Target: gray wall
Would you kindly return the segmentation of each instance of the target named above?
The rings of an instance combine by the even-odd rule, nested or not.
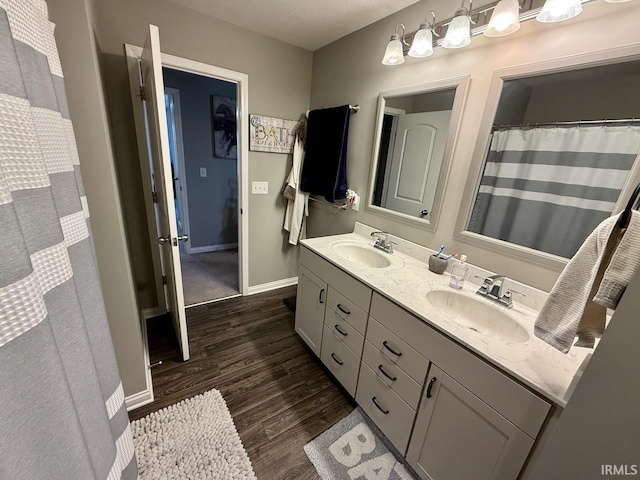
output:
[[[317,236],[351,231],[356,220],[433,249],[444,243],[449,251],[467,254],[471,263],[543,289],[550,289],[560,271],[496,253],[474,245],[453,240],[455,226],[493,73],[497,69],[537,62],[624,45],[640,41],[640,31],[637,27],[640,5],[636,2],[615,5],[602,2],[592,2],[584,5],[584,12],[577,18],[554,25],[545,25],[535,21],[524,22],[516,34],[502,38],[474,37],[470,46],[456,51],[437,48],[434,56],[426,59],[407,58],[404,64],[390,68],[381,64],[381,58],[390,35],[398,23],[409,24],[409,31],[416,26],[428,10],[433,9],[441,19],[452,16],[458,4],[447,0],[424,0],[314,52],[312,92],[312,109],[347,103],[360,105],[362,110],[351,118],[348,158],[350,187],[366,198],[369,179],[377,100],[380,91],[470,74],[471,82],[444,196],[444,206],[437,229],[434,233],[374,214],[365,209],[358,211],[342,211],[315,204],[310,205],[309,234]],[[594,35],[593,31],[606,31],[608,35]]]
[[[637,409],[640,404],[640,383],[637,378],[640,367],[640,350],[637,343],[640,336],[640,323],[637,318],[640,307],[640,275],[636,275],[628,287],[605,333],[567,406],[554,428],[527,480],[568,479],[593,479],[610,478],[601,474],[601,465],[635,465],[640,476],[640,416]]]
[[[122,207],[117,180],[103,89],[91,23],[92,13],[84,0],[47,0],[50,18],[56,25],[55,34],[64,75],[68,101],[79,153],[84,184],[91,215],[91,224],[97,260],[108,319],[124,391],[127,396],[146,390],[146,366],[144,362],[138,306],[136,302],[134,284],[122,215]]]
[[[236,97],[236,84],[163,67],[164,85],[180,90],[180,102],[184,147],[185,172],[188,198],[189,230],[190,243],[192,247],[198,247],[237,243],[238,237],[237,209],[235,205],[237,198],[237,160],[217,158],[213,156],[213,141],[211,96]],[[200,167],[206,167],[207,177],[200,177]]]
[[[96,34],[104,65],[103,78],[107,90],[119,183],[126,209],[125,218],[130,248],[133,253],[133,266],[141,308],[154,307],[156,300],[150,245],[148,235],[127,70],[123,44],[143,45],[150,23],[159,26],[162,50],[167,53],[245,73],[249,75],[249,112],[287,119],[296,119],[309,108],[312,59],[310,52],[185,8],[167,0],[95,0],[96,16]],[[249,196],[249,286],[297,276],[298,248],[289,248],[282,227],[286,203],[279,193],[291,164],[290,155],[249,152],[249,180],[269,181],[269,195]]]

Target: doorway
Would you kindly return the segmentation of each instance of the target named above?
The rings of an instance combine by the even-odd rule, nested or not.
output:
[[[238,220],[238,160],[236,115],[237,85],[232,82],[166,67],[162,69],[165,88],[165,103],[173,184],[174,204],[179,235],[187,235],[187,240],[179,244],[185,306],[189,307],[239,295]]]
[[[236,181],[235,194],[235,205],[237,233],[237,295],[245,295],[248,289],[248,123],[240,120],[248,117],[248,78],[246,74],[167,54],[161,52],[159,29],[150,24],[144,48],[125,44],[142,182],[158,306],[152,309],[155,317],[168,312],[172,321],[183,361],[190,358],[183,281],[181,253],[188,253],[185,246],[188,240],[191,249],[198,246],[186,233],[180,234],[178,227],[178,216],[183,229],[187,230],[186,221],[190,219],[193,202],[183,201],[176,184],[176,176],[172,166],[163,67],[203,77],[222,80],[234,85],[237,103],[225,115],[227,119],[235,116]],[[182,110],[177,122],[175,102],[172,107],[173,125],[172,129],[175,133],[175,163],[180,171],[178,140],[179,125],[182,132],[182,150],[185,144],[185,133]],[[209,111],[206,123],[211,135],[215,135],[213,111]],[[223,146],[228,157],[233,146],[230,142],[213,142],[212,148]],[[182,185],[184,193],[188,175],[184,175]]]

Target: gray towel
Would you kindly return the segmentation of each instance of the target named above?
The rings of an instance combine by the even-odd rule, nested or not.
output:
[[[576,335],[579,337],[578,346],[592,346],[595,339],[605,327],[606,309],[592,302],[594,283],[599,275],[602,276],[607,264],[601,266],[604,256],[615,247],[618,234],[614,230],[618,218],[617,214],[605,220],[595,229],[568,263],[549,294],[536,320],[534,331],[536,336],[564,353],[568,352]]]
[[[594,298],[595,302],[607,308],[615,309],[628,284],[640,267],[640,213],[633,210],[629,224],[619,245],[617,248],[605,273],[597,293]]]

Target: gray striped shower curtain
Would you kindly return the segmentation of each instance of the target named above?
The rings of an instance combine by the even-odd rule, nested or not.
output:
[[[631,169],[640,152],[640,126],[606,126],[596,125],[565,128],[558,127],[502,130],[494,132],[483,175],[468,227],[469,231],[570,259],[586,238],[602,220],[610,216]]]
[[[89,212],[83,190],[76,144],[65,97],[64,81],[45,0],[0,0],[0,225],[2,234],[0,238],[0,478],[9,480],[52,479],[71,480],[136,479],[138,475],[129,421],[107,321],[89,228]]]

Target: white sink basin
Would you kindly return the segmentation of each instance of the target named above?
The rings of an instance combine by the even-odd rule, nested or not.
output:
[[[485,336],[510,343],[523,343],[529,340],[529,334],[525,328],[505,312],[493,307],[484,300],[470,297],[452,290],[435,290],[427,293],[426,298],[431,305],[439,310],[447,317],[465,327]]]
[[[374,268],[385,268],[391,265],[390,255],[385,253],[379,252],[370,247],[355,243],[347,242],[335,242],[330,245],[331,250],[340,256],[349,261],[365,267]]]

